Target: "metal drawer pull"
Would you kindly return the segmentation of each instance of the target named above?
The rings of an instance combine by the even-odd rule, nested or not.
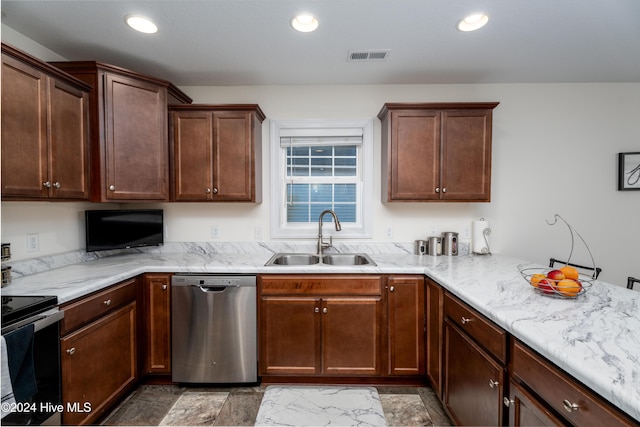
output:
[[[51,182],[49,181],[47,181],[42,184],[42,185],[47,188],[51,188]]]
[[[515,404],[515,401],[508,398],[509,397],[504,397],[503,400],[503,402],[506,407],[510,407]]]
[[[565,399],[564,401],[563,399],[563,405],[566,411],[571,413],[579,410],[579,406],[576,404],[569,401]]]
[[[103,300],[103,304],[107,306],[111,305],[111,300],[109,299],[104,301]]]
[[[440,192],[440,188],[438,186],[435,190],[436,193],[439,193]]]
[[[395,287],[393,286],[392,285],[389,289],[390,292],[394,292],[395,291]]]
[[[214,187],[213,189],[213,193],[216,194],[218,193],[218,189]]]
[[[53,185],[53,187],[57,188],[58,190],[61,186],[62,185],[58,182],[55,182]]]
[[[442,191],[444,193],[446,193],[447,189],[446,191],[446,188],[443,188]]]
[[[167,289],[167,285],[162,285],[162,290],[166,290]]]
[[[490,388],[494,388],[498,386],[499,386],[499,382],[497,381],[495,381],[491,379],[490,378],[489,383]]]
[[[110,191],[115,191],[115,187],[114,185],[110,185],[109,188]]]
[[[207,188],[205,192],[206,194],[210,194],[211,193],[211,189],[209,188]]]
[[[322,311],[325,315],[328,311],[328,310],[325,306],[325,309],[324,307]]]
[[[314,310],[315,313],[319,313],[320,311],[321,310],[317,307],[315,307]]]
[[[472,321],[472,319],[470,318],[465,318],[463,315],[461,318],[461,321],[463,325]]]
[[[73,355],[75,352],[75,347],[71,348],[66,350],[66,351],[69,355]]]

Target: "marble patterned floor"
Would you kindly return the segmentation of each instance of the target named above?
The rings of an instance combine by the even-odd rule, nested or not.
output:
[[[254,426],[266,386],[219,388],[207,387],[183,387],[175,385],[141,385],[134,391],[104,419],[102,425],[153,426]],[[376,387],[387,426],[450,426],[451,424],[434,392],[429,387]]]

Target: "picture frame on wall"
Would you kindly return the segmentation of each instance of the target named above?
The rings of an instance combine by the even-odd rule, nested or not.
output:
[[[640,152],[631,152],[627,153],[619,153],[618,158],[618,191],[636,190],[640,190]]]

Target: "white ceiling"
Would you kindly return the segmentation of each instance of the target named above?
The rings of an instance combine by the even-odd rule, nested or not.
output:
[[[63,1],[1,0],[2,23],[70,60],[95,60],[109,63],[172,81],[176,85],[257,85],[497,83],[601,82],[640,82],[640,0],[297,0]],[[130,14],[144,14],[159,24],[159,32],[154,35],[139,34],[125,26],[124,17]],[[479,31],[464,34],[456,29],[456,22],[467,14],[484,10],[490,17],[488,25]],[[311,12],[319,18],[320,26],[315,33],[298,33],[291,28],[289,20],[298,12]],[[387,49],[391,52],[385,61],[347,62],[349,50]]]

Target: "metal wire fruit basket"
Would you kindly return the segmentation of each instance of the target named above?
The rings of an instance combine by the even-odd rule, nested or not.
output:
[[[542,295],[550,297],[569,299],[574,299],[587,292],[588,288],[592,286],[597,276],[595,262],[591,252],[585,241],[582,237],[570,224],[557,214],[555,214],[553,222],[547,221],[548,225],[555,225],[559,219],[566,224],[569,229],[571,236],[571,249],[566,262],[567,264],[571,263],[575,241],[574,234],[578,236],[586,248],[593,265],[594,274],[591,276],[581,273],[575,268],[569,265],[556,268],[526,268],[520,269],[520,273],[530,286]]]

